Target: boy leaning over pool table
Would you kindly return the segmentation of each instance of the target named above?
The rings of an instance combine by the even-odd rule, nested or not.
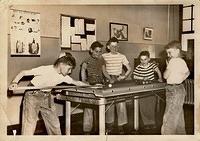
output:
[[[31,91],[26,91],[25,94],[23,102],[22,125],[22,135],[33,135],[36,127],[37,119],[39,112],[41,112],[42,117],[44,121],[47,131],[48,134],[53,135],[61,135],[60,125],[58,117],[56,113],[56,108],[54,102],[54,98],[49,92],[41,90],[29,90]],[[28,70],[24,70],[19,73],[10,84],[9,89],[12,90],[16,89],[18,86],[18,84],[22,77],[25,76],[33,75],[34,77],[31,81],[30,85],[38,87],[43,87],[56,86],[56,85],[64,82],[68,84],[73,84],[79,86],[84,86],[88,85],[88,84],[72,79],[69,75],[76,64],[74,57],[70,56],[64,56],[62,57],[57,59],[53,65],[50,65],[42,66]]]

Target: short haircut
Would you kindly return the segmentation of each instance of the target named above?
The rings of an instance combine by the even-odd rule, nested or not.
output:
[[[140,51],[139,58],[142,56],[147,56],[149,59],[150,55],[149,51],[142,51],[141,53]]]
[[[90,48],[93,50],[98,47],[102,48],[103,46],[100,42],[96,41],[92,43]]]
[[[115,37],[111,37],[113,38],[110,38],[106,44],[106,46],[110,45],[111,42],[115,42],[119,43],[118,39]]]
[[[60,63],[64,63],[65,64],[73,67],[74,69],[76,65],[75,57],[74,59],[74,57],[69,55],[70,56],[64,56],[59,58],[55,61],[54,66],[58,66]]]
[[[181,51],[181,43],[178,41],[175,40],[170,42],[165,46],[165,49],[175,48],[176,49],[180,49]]]
[[[65,52],[65,56],[71,56],[73,55],[69,52]]]
[[[73,55],[69,52],[61,52],[59,56],[59,58],[63,57],[64,56],[71,56]]]

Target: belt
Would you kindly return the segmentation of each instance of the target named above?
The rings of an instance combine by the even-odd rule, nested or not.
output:
[[[183,84],[181,83],[179,84],[166,84],[169,86],[179,86]]]
[[[52,100],[51,102],[51,96],[52,96],[50,91],[40,91],[45,95],[42,96],[48,97],[48,105],[50,109],[52,106],[52,102],[51,104]],[[35,92],[39,91],[41,90],[35,90],[37,91],[32,91]]]

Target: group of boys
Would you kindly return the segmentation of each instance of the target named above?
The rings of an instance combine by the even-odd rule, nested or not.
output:
[[[90,48],[90,56],[85,60],[83,62],[81,66],[81,81],[76,81],[69,76],[72,70],[76,65],[74,57],[70,54],[63,54],[55,61],[54,65],[42,66],[28,70],[23,71],[16,76],[9,87],[10,90],[17,88],[17,84],[23,76],[30,75],[36,76],[31,81],[31,85],[44,87],[49,86],[54,86],[63,82],[76,85],[81,86],[109,83],[114,83],[117,81],[125,80],[131,72],[131,68],[126,56],[118,52],[119,47],[117,38],[113,37],[107,42],[106,46],[108,51],[109,52],[102,54],[103,45],[97,41],[93,42]],[[166,51],[169,58],[170,58],[163,76],[167,83],[166,92],[166,107],[161,130],[161,134],[185,134],[183,111],[184,98],[186,94],[185,89],[182,83],[189,75],[189,70],[184,60],[180,58],[181,44],[177,41],[171,41],[166,47]],[[48,92],[40,90],[35,90],[33,91],[27,91],[25,94],[23,103],[22,130],[22,135],[33,135],[35,130],[38,113],[40,112],[44,120],[47,131],[48,134],[55,135],[59,135],[61,134],[59,121],[54,104],[52,95]],[[162,82],[162,76],[158,66],[153,63],[150,63],[150,55],[148,51],[142,51],[139,56],[140,63],[134,70],[132,74],[134,79],[145,80],[155,80],[154,73],[156,72],[158,76],[158,81]],[[116,108],[118,128],[120,134],[124,134],[124,126],[128,123],[126,106],[126,102],[121,102],[107,107],[108,111],[106,113],[106,127],[108,133],[112,132],[115,118],[115,108]],[[90,133],[93,127],[93,109],[86,107],[84,109],[83,126],[83,130],[86,134]],[[153,106],[143,107],[144,104],[140,104],[140,112],[143,122],[147,124],[155,124],[155,113],[152,113]],[[154,101],[151,97],[150,101],[151,105],[155,105]],[[126,71],[122,71],[124,66]],[[51,102],[51,106],[49,106],[49,102]],[[142,101],[146,103],[148,101]]]

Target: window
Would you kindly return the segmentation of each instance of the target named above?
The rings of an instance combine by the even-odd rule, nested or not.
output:
[[[183,6],[183,13],[182,22],[183,20],[182,27],[182,34],[185,34],[194,33],[193,25],[194,17],[193,13],[194,5],[186,5],[188,6]]]

